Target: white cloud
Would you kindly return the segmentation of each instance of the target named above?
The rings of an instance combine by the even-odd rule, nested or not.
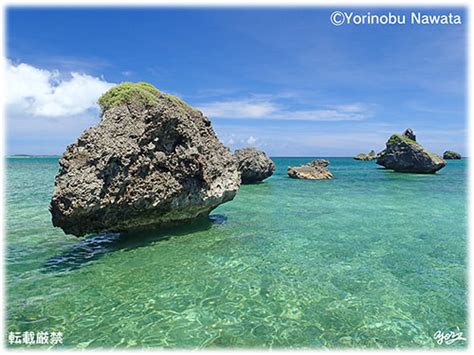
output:
[[[208,103],[197,105],[202,112],[210,117],[237,118],[259,118],[268,116],[278,111],[278,106],[270,101],[259,101],[253,99],[245,100],[221,101]]]
[[[255,137],[251,136],[247,139],[246,143],[250,146],[254,146],[256,144],[257,140]]]
[[[74,72],[66,74],[37,68],[23,63],[16,65],[7,60],[5,78],[8,86],[6,98],[7,109],[9,113],[35,116],[52,117],[68,116],[80,114],[96,106],[97,98],[115,84],[106,82],[105,80],[85,74]]]
[[[299,110],[289,109],[280,104],[275,102],[277,96],[272,99],[268,98],[261,100],[255,97],[248,99],[241,100],[221,101],[200,104],[197,105],[204,114],[212,118],[229,118],[252,119],[287,120],[320,121],[358,121],[367,119],[373,115],[373,106],[361,103],[355,103],[340,105],[327,106],[320,108],[305,110]]]

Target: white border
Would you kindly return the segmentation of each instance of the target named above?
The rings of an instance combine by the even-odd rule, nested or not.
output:
[[[38,1],[6,0],[1,3],[3,8],[0,14],[0,38],[5,39],[5,9],[9,6],[37,6],[88,7],[128,7],[151,6],[174,7],[206,7],[210,6],[229,7],[299,7],[318,6],[322,7],[361,6],[386,7],[420,7],[424,6],[437,7],[446,7],[465,6],[468,11],[467,15],[468,27],[468,81],[467,85],[468,95],[467,111],[468,115],[468,154],[470,159],[474,158],[474,148],[473,121],[471,107],[473,100],[473,93],[470,86],[473,78],[471,67],[474,49],[470,42],[474,32],[474,27],[470,21],[470,17],[472,5],[467,1],[411,1],[407,0],[391,1],[378,1],[372,0],[360,1],[347,1],[336,0],[330,1],[312,0],[273,0],[269,1],[255,0],[226,1],[212,0],[203,1],[195,0],[176,0],[172,1],[160,0],[139,0],[133,1],[127,0],[103,1],[85,0],[79,1],[75,0],[66,2],[62,1]],[[470,241],[474,233],[473,220],[473,204],[474,190],[471,185],[474,172],[474,168],[469,161],[469,186],[468,190],[469,198],[469,238],[468,245],[469,253],[468,272],[469,278],[468,282],[469,302],[469,332],[467,336],[469,344],[468,352],[472,352],[474,340],[471,326],[473,319],[471,310],[474,297],[470,291],[474,279],[471,266],[472,249]],[[3,175],[0,179],[0,194],[4,199],[5,185],[5,136],[4,94],[8,88],[8,83],[1,79],[0,107],[2,107],[2,121],[0,125],[0,133],[2,137],[0,141],[0,170]],[[40,350],[18,350],[6,348],[5,318],[4,269],[4,254],[3,256],[0,268],[0,295],[2,295],[2,307],[0,311],[1,325],[0,336],[5,352],[26,352],[33,354],[44,352]],[[349,352],[366,353],[374,351],[385,353],[399,352],[396,350],[291,350],[295,352],[314,352],[329,351],[336,354]],[[457,352],[462,350],[401,350],[405,353],[433,352],[440,354]],[[256,353],[262,351],[254,350],[200,350],[206,353],[225,352],[233,351],[247,353]],[[125,353],[134,353],[149,350],[90,350],[101,353],[119,351]],[[5,224],[2,222],[0,245],[2,252],[4,252],[4,232]],[[166,353],[180,354],[189,352],[182,350],[150,350]],[[1,65],[5,68],[5,48],[3,44],[0,48]],[[4,203],[0,203],[0,219],[5,222],[5,212]],[[275,354],[286,353],[290,350],[280,351],[271,350]],[[66,353],[74,353],[78,350],[59,350]],[[4,78],[4,70],[0,70],[0,79]]]

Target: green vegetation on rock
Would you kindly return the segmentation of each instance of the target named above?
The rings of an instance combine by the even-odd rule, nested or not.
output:
[[[142,102],[145,106],[150,106],[157,103],[157,95],[161,92],[152,85],[144,82],[133,83],[129,82],[124,82],[110,89],[99,98],[98,103],[103,113],[104,112],[112,107],[114,107],[123,104],[128,104],[137,101]]]
[[[196,110],[195,109],[185,102],[180,98],[176,96],[166,93],[164,93],[165,96],[170,99],[177,104],[185,107],[188,109],[192,110]]]
[[[417,142],[403,135],[395,134],[393,134],[389,139],[387,142],[387,146],[388,145],[399,143],[402,141],[403,141],[410,144],[418,144]]]

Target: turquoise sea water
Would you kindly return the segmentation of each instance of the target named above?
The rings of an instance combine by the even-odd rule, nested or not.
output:
[[[465,341],[439,346],[432,337],[436,331],[460,330],[467,334],[467,160],[452,161],[436,175],[400,174],[381,169],[374,163],[342,158],[329,158],[335,179],[327,181],[292,180],[286,176],[286,166],[307,162],[309,158],[275,158],[277,172],[263,184],[242,186],[235,199],[213,210],[211,221],[143,235],[104,234],[78,239],[52,227],[48,206],[58,165],[55,158],[7,159],[6,224],[6,288],[7,292],[6,331],[59,331],[63,333],[63,347],[76,348],[174,347],[183,348],[396,348],[449,348],[467,346]]]

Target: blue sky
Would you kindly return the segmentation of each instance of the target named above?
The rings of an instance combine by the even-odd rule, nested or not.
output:
[[[11,8],[7,9],[7,84],[12,86],[7,98],[7,154],[59,154],[89,126],[99,121],[96,98],[112,85],[124,81],[147,81],[162,90],[177,95],[209,116],[221,141],[232,149],[252,144],[273,156],[350,156],[373,149],[380,151],[390,134],[412,127],[423,145],[439,154],[448,148],[466,154],[466,52],[467,16],[463,9],[421,9],[426,14],[456,13],[462,15],[464,25],[333,26],[329,20],[332,10],[344,10],[357,12],[409,14],[412,9],[338,8],[223,9],[211,8],[177,9],[165,8],[105,9],[68,8],[58,9]]]

